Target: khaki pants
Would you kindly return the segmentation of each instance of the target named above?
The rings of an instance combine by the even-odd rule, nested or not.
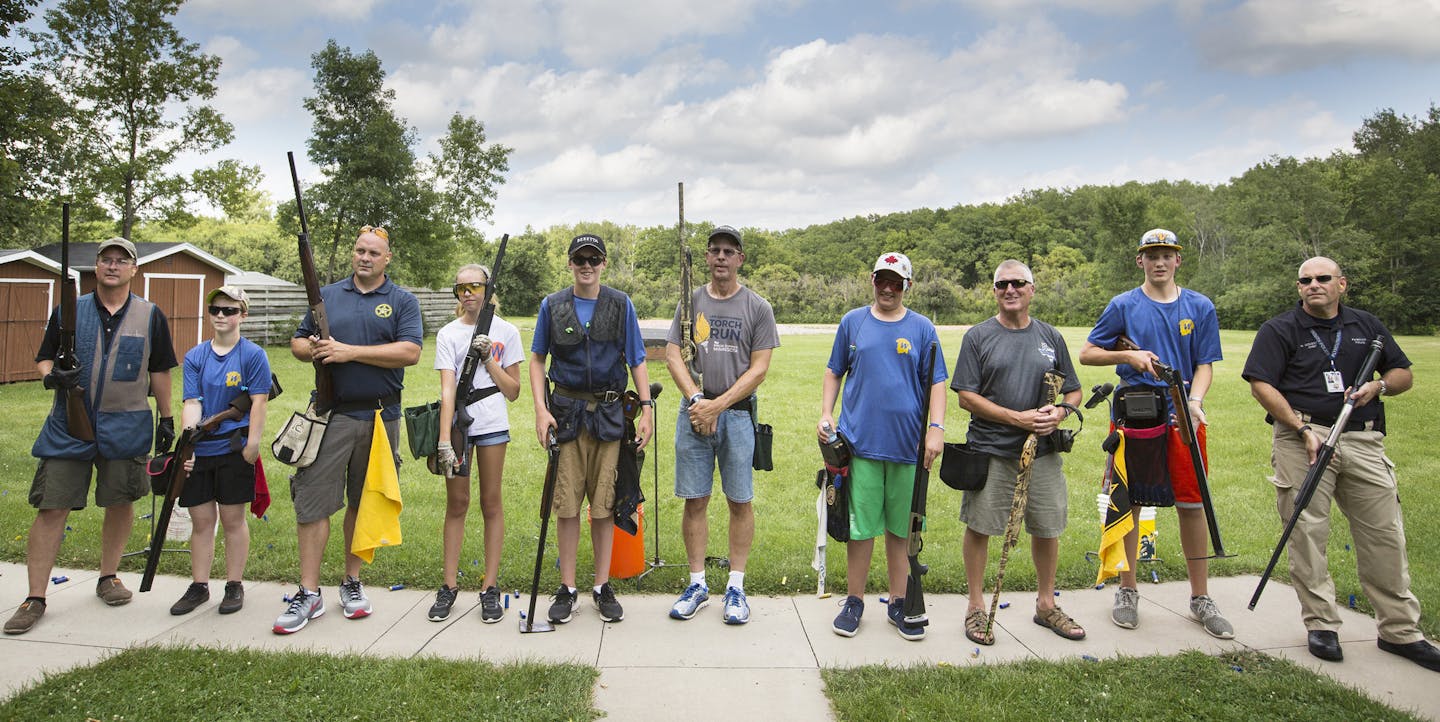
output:
[[[1384,454],[1383,435],[1374,431],[1344,432],[1309,505],[1299,518],[1288,544],[1290,574],[1301,606],[1303,622],[1307,630],[1338,630],[1341,624],[1335,599],[1335,585],[1328,570],[1326,550],[1330,529],[1329,518],[1332,498],[1348,519],[1356,553],[1357,569],[1362,590],[1376,611],[1379,638],[1402,644],[1424,639],[1418,628],[1421,607],[1411,591],[1403,524],[1393,463]],[[1276,474],[1271,480],[1277,488],[1277,506],[1282,522],[1288,521],[1309,466],[1304,442],[1291,430],[1277,423],[1273,435],[1272,466]],[[1323,438],[1329,434],[1329,428],[1311,423],[1313,430]]]

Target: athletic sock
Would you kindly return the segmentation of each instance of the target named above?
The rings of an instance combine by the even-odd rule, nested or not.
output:
[[[601,594],[602,588],[603,585],[595,585],[593,588],[593,593],[597,595]]]
[[[703,570],[699,572],[690,572],[690,584],[698,584],[708,589],[708,585],[706,582],[705,573]]]
[[[745,572],[732,570],[729,574],[727,586],[743,591],[743,585]]]

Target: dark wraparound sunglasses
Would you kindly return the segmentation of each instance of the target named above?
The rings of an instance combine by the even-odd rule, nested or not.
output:
[[[1030,281],[1023,279],[1003,279],[994,282],[993,285],[996,290],[1005,290],[1008,288],[1022,289],[1031,284]]]
[[[1324,275],[1319,275],[1312,277],[1307,276],[1298,278],[1297,281],[1298,285],[1303,286],[1309,286],[1313,280],[1314,281],[1324,284],[1331,282],[1335,277],[1329,274]]]
[[[234,316],[241,313],[241,307],[229,307],[214,305],[209,305],[208,310],[209,314],[213,315]]]
[[[570,258],[571,263],[576,266],[581,266],[588,265],[592,267],[597,267],[606,261],[603,256],[581,256],[577,255]]]

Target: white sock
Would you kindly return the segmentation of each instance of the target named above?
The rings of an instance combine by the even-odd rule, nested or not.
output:
[[[593,588],[593,593],[597,595],[601,593],[603,585],[595,585]]]
[[[703,570],[699,572],[690,572],[690,584],[698,584],[708,589],[708,585],[705,577],[705,573]]]
[[[743,584],[745,572],[732,570],[729,574],[727,586],[743,591]]]

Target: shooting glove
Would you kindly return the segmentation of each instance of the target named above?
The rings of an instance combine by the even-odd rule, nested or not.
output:
[[[454,468],[457,463],[457,458],[451,443],[447,441],[442,441],[437,444],[437,461],[440,468],[448,470]]]
[[[154,452],[156,456],[161,456],[169,452],[175,440],[176,436],[174,428],[174,421],[173,417],[160,417],[157,422],[155,434],[155,441]]]
[[[82,368],[78,366],[74,369],[64,370],[56,367],[42,379],[44,387],[49,390],[66,390],[77,387],[82,373]]]
[[[492,340],[488,335],[482,334],[472,338],[471,347],[479,353],[479,361],[483,364],[489,359]]]

